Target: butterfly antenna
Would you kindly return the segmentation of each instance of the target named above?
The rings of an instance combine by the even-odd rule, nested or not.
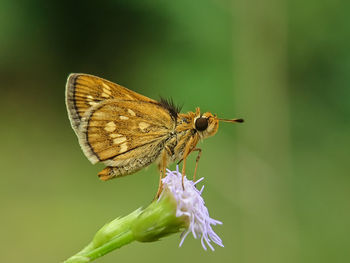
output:
[[[241,118],[233,119],[224,119],[218,118],[219,121],[234,123],[243,123],[244,121],[245,120]]]

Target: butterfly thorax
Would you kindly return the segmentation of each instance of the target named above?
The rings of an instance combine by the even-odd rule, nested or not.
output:
[[[186,146],[191,140],[191,144],[190,151],[194,148],[199,141],[200,137],[196,130],[193,126],[193,122],[195,117],[195,113],[191,112],[184,114],[178,114],[176,120],[176,124],[174,132],[175,136],[168,140],[165,146],[167,150],[170,163],[173,162],[182,160]]]

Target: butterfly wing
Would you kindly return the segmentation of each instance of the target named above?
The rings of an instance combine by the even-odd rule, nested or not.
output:
[[[80,144],[85,154],[92,163],[103,162],[109,166],[124,166],[128,164],[132,161],[137,162],[140,167],[144,162],[144,166],[154,161],[160,153],[166,140],[170,137],[175,128],[175,124],[169,112],[158,103],[139,101],[120,100],[114,99],[101,102],[91,107],[86,111],[78,128],[79,132],[78,135]]]
[[[66,86],[66,104],[71,124],[76,133],[78,132],[78,128],[85,113],[92,107],[102,101],[113,99],[138,101],[157,102],[153,100],[130,90],[124,87],[104,79],[94,76],[86,74],[78,74],[74,73],[69,75]]]
[[[114,176],[130,174],[142,168],[155,161],[159,156],[169,138],[174,136],[175,124],[175,111],[169,103],[165,101],[158,102],[148,98],[114,83],[91,75],[83,74],[71,74],[68,78],[66,89],[66,102],[71,124],[77,135],[81,146],[84,153],[92,163],[102,162],[110,167],[115,167]],[[103,174],[102,177],[107,178]]]

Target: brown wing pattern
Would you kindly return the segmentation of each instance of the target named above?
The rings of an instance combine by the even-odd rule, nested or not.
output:
[[[84,115],[81,122],[78,135],[80,144],[85,154],[92,163],[100,161],[104,162],[107,166],[119,166],[126,165],[132,159],[137,159],[141,161],[143,157],[154,160],[159,153],[162,145],[175,129],[175,125],[168,111],[158,104],[152,102],[125,100],[114,99],[101,102],[89,108]]]
[[[98,77],[86,74],[78,74],[74,73],[69,75],[66,87],[66,102],[68,111],[72,126],[76,133],[78,133],[78,128],[85,113],[92,107],[98,104],[99,102],[112,99],[127,100],[151,102],[155,102],[155,101],[112,82]]]

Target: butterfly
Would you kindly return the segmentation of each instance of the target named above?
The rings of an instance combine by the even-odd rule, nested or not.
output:
[[[185,175],[186,160],[189,154],[194,151],[198,152],[194,174],[196,174],[198,164],[201,154],[201,149],[196,147],[197,143],[201,140],[214,135],[218,131],[219,121],[230,122],[243,122],[243,119],[220,119],[209,112],[201,113],[198,107],[195,112],[180,113],[180,108],[174,105],[173,101],[164,99],[157,101],[144,96],[112,82],[92,75],[84,74],[69,74],[66,86],[66,105],[71,125],[77,136],[82,150],[91,163],[95,164],[101,162],[108,166],[98,173],[100,179],[105,181],[114,178],[132,174],[152,163],[157,163],[161,173],[158,193],[161,187],[161,179],[165,174],[166,167],[171,163],[177,161],[183,161],[182,175]]]

